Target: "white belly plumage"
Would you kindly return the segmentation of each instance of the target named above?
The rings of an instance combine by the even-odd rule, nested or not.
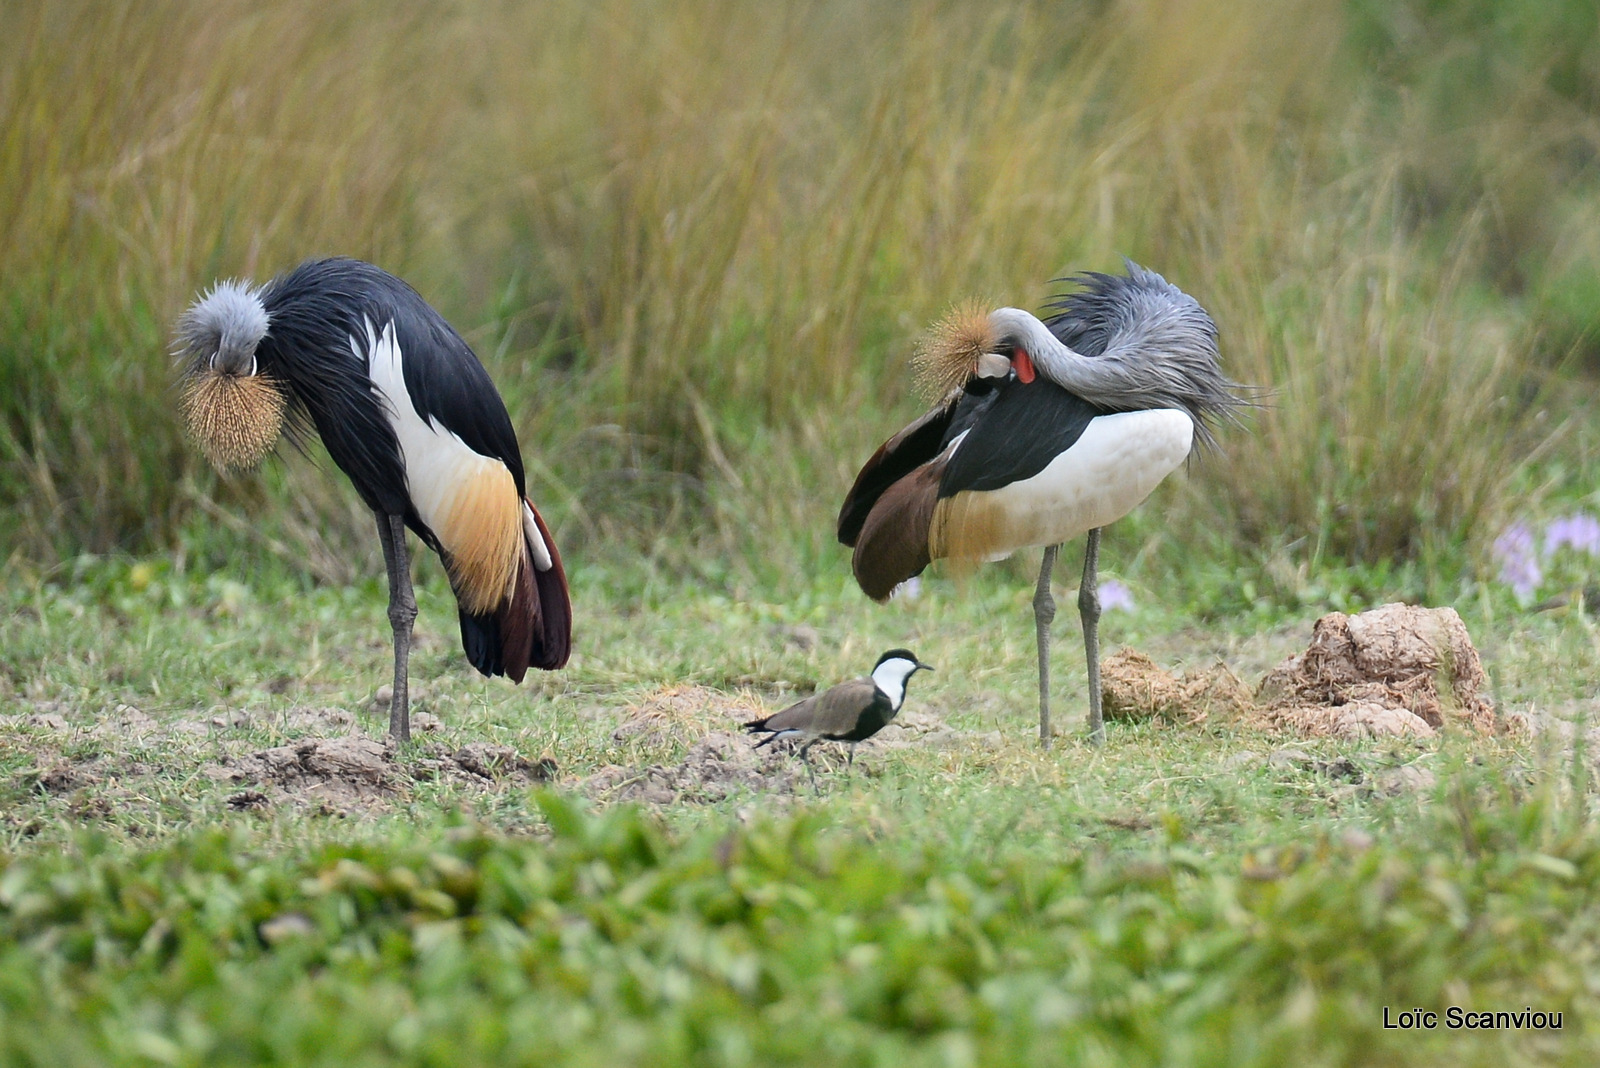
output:
[[[1119,519],[1139,504],[1189,454],[1194,428],[1189,414],[1176,408],[1101,415],[1092,420],[1079,439],[1035,476],[994,490],[964,491],[938,503],[928,536],[932,558],[999,560],[1022,548],[1057,544]]]
[[[386,400],[402,455],[412,506],[443,546],[458,598],[469,612],[480,613],[491,611],[508,596],[522,557],[524,535],[536,549],[536,566],[549,567],[548,554],[524,502],[517,495],[513,477],[503,461],[474,452],[460,437],[418,414],[404,383],[401,351],[392,321],[379,334],[368,320],[364,349],[361,339],[350,338],[354,354],[367,360],[371,379]]]

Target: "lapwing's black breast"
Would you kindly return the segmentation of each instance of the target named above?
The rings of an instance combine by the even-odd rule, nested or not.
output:
[[[858,716],[855,727],[847,732],[827,735],[832,740],[855,742],[867,739],[877,733],[893,718],[894,709],[887,696],[881,691],[875,691],[874,701]]]
[[[984,398],[975,398],[969,412],[958,411],[952,421],[946,444],[966,429],[968,434],[949,461],[941,479],[939,497],[944,499],[966,490],[994,490],[1035,476],[1079,440],[1092,419],[1108,412],[1040,377],[1028,384],[1011,380]]]

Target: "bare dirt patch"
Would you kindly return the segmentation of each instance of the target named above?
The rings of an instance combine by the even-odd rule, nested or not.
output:
[[[783,742],[756,749],[749,735],[718,731],[709,733],[693,745],[682,761],[670,765],[658,764],[636,769],[614,765],[603,768],[583,781],[580,787],[592,798],[603,801],[639,801],[658,806],[683,801],[707,803],[721,800],[737,792],[765,792],[788,793],[809,785],[804,767]],[[825,743],[814,746],[809,755],[816,770],[823,772],[844,761],[835,754],[821,752]]]
[[[771,713],[750,692],[730,693],[696,685],[662,687],[624,709],[625,720],[612,732],[613,741],[634,743],[646,749],[693,743],[716,731],[725,731],[742,723],[762,718]]]
[[[678,686],[658,690],[627,709],[627,718],[612,732],[612,740],[654,749],[687,744],[688,750],[681,760],[650,763],[638,766],[608,765],[582,781],[579,788],[599,802],[635,801],[662,806],[682,801],[701,803],[716,802],[740,792],[786,795],[812,788],[803,763],[795,755],[797,744],[784,739],[756,749],[757,739],[736,729],[738,725],[772,713],[747,692],[728,693],[698,686]],[[906,710],[874,738],[861,744],[860,757],[875,749],[895,749],[916,746],[943,747],[990,739],[950,729],[942,717],[925,710]],[[841,743],[821,742],[808,752],[821,786],[846,767],[848,750]],[[858,759],[856,773],[867,773]]]
[[[287,806],[325,814],[353,815],[383,809],[410,795],[419,783],[443,783],[483,793],[526,787],[553,779],[557,769],[550,757],[531,758],[510,746],[475,741],[452,747],[430,741],[402,752],[386,737],[369,737],[349,710],[330,707],[293,708],[267,717],[239,709],[159,719],[131,706],[119,705],[81,726],[56,713],[31,717],[8,740],[33,761],[19,784],[32,794],[63,799],[75,817],[115,816],[130,803],[170,791],[177,782],[213,783],[227,791],[226,804],[239,812]],[[262,730],[307,732],[282,744],[261,747]],[[157,777],[167,780],[160,788],[151,789]]]
[[[409,793],[415,783],[446,781],[481,790],[528,786],[553,779],[558,768],[549,756],[531,760],[512,747],[475,741],[453,750],[437,745],[425,746],[408,761],[399,760],[396,744],[388,736],[378,739],[354,734],[331,738],[305,738],[288,745],[260,750],[211,771],[214,776],[235,784],[258,787],[231,796],[227,802],[236,809],[262,808],[284,803],[313,804],[331,811],[348,814],[378,807]]]

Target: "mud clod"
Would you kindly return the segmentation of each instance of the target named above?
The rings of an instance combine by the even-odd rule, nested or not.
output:
[[[1429,609],[1396,603],[1353,616],[1333,612],[1316,621],[1307,651],[1278,664],[1263,680],[1256,693],[1263,725],[1292,729],[1304,735],[1361,738],[1389,736],[1431,737],[1449,723],[1487,734],[1495,729],[1494,705],[1483,691],[1488,678],[1459,614],[1450,608]]]
[[[475,742],[462,747],[452,754],[452,760],[463,770],[484,779],[495,780],[511,777],[517,777],[528,783],[551,781],[558,771],[556,762],[547,756],[531,762],[511,747]]]
[[[324,803],[351,803],[371,799],[393,791],[396,786],[391,776],[392,758],[389,744],[354,735],[345,737],[305,739],[294,744],[258,751],[240,761],[233,775],[236,781],[253,781],[279,787],[289,792],[313,794]]]
[[[1215,713],[1234,717],[1252,708],[1248,687],[1222,663],[1200,673],[1177,678],[1163,670],[1144,654],[1124,648],[1101,662],[1103,713],[1107,719],[1129,721],[1156,719],[1190,725],[1201,725]]]

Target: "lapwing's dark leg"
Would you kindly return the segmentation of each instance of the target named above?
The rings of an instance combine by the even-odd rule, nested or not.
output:
[[[413,623],[417,612],[410,576],[403,517],[378,514],[377,519],[387,570],[390,594],[388,613],[393,631],[395,658],[393,690],[390,709],[389,734],[401,741],[410,741],[409,722],[408,669],[409,651]]]
[[[809,761],[808,752],[812,745],[814,745],[817,739],[814,739],[805,743],[801,748],[799,754],[800,758],[807,769],[814,792],[820,793],[813,768]]]
[[[1056,606],[1051,591],[1051,577],[1060,545],[1051,545],[1044,549],[1038,584],[1033,602],[1036,620],[1039,678],[1039,732],[1041,747],[1048,749],[1051,743],[1051,730],[1049,706],[1049,690],[1050,686],[1049,667],[1050,626],[1056,614]]]
[[[1102,698],[1098,633],[1098,623],[1101,611],[1097,585],[1097,559],[1101,529],[1096,527],[1088,532],[1085,554],[1084,571],[1078,598],[1086,651],[1089,697],[1089,710],[1088,727],[1091,742],[1096,745],[1104,744],[1105,736],[1102,714]]]
[[[847,772],[853,769],[853,762],[858,742],[849,742],[849,756],[847,764]]]

